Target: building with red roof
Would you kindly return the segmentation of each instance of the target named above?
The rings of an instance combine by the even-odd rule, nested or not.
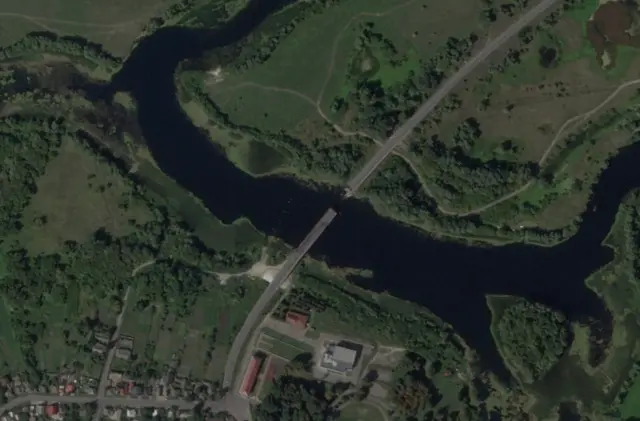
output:
[[[285,315],[285,321],[289,324],[297,328],[302,329],[306,329],[308,324],[309,319],[309,315],[294,311],[288,311]]]
[[[247,396],[252,392],[256,384],[257,378],[261,368],[263,362],[263,358],[258,356],[254,355],[249,362],[242,384],[240,392],[242,395]]]
[[[47,405],[45,409],[45,412],[47,416],[52,417],[58,414],[59,410],[58,405],[56,404],[49,404],[51,405]]]

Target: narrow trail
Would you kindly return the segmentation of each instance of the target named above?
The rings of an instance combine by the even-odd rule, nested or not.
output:
[[[141,264],[132,270],[131,275],[132,276],[136,276],[138,272],[156,263],[156,259],[152,259],[150,260],[145,262]]]
[[[38,24],[41,22],[56,24],[97,28],[109,29],[120,28],[131,25],[138,24],[140,20],[132,20],[109,24],[94,23],[60,19],[37,16],[11,12],[0,12],[0,18],[5,17],[21,18],[32,22]]]
[[[331,54],[326,76],[325,79],[316,99],[316,104],[319,109],[327,86],[335,70],[335,62],[336,60],[338,47],[342,38],[349,27],[358,19],[362,17],[383,17],[412,4],[418,0],[409,0],[409,1],[393,7],[382,12],[362,12],[352,16],[342,29],[338,33],[334,39],[332,46]]]

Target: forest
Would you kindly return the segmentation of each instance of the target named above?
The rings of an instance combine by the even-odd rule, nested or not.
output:
[[[281,376],[275,381],[270,393],[253,412],[257,421],[330,421],[337,419],[337,411],[331,406],[332,396],[337,395],[327,383],[295,377]]]
[[[36,33],[32,33],[11,45],[0,49],[0,61],[5,61],[15,59],[32,54],[43,53],[49,53],[69,56],[75,58],[84,58],[111,71],[116,71],[122,63],[121,59],[115,57],[103,49],[101,45],[92,43],[81,37],[62,37],[50,32],[40,32]]]
[[[517,371],[516,375],[524,381],[529,383],[539,379],[558,361],[570,343],[571,335],[566,319],[562,314],[540,304],[519,299],[514,303],[509,305],[499,317],[495,331],[496,340],[506,362]]]

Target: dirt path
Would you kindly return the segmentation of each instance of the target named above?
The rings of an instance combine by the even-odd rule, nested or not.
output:
[[[345,26],[340,30],[334,39],[328,68],[326,76],[320,91],[319,92],[315,102],[319,109],[327,86],[334,72],[336,57],[339,44],[347,29],[358,19],[362,17],[382,17],[390,14],[398,10],[408,6],[418,0],[409,0],[409,1],[393,7],[383,12],[362,12],[352,16]]]
[[[150,266],[156,263],[156,259],[152,259],[148,261],[141,264],[132,270],[131,275],[132,276],[136,276],[138,272],[145,268]]]
[[[556,133],[552,141],[546,149],[542,157],[539,159],[538,164],[541,168],[554,148],[568,127],[575,122],[579,120],[578,125],[583,124],[589,120],[592,116],[602,109],[605,105],[611,101],[621,92],[628,87],[635,85],[640,84],[640,79],[636,79],[624,83],[617,87],[608,97],[595,107],[585,113],[574,116],[567,120],[559,129]],[[481,213],[493,207],[518,195],[527,190],[530,186],[534,184],[534,181],[529,181],[518,189],[487,204],[469,211],[455,214],[458,216],[467,216]]]
[[[32,22],[38,24],[41,22],[56,24],[62,24],[66,25],[87,27],[96,28],[103,28],[110,29],[119,28],[130,25],[139,24],[139,20],[132,20],[119,22],[111,24],[106,24],[86,22],[51,18],[10,12],[0,12],[0,18],[5,17],[21,18]]]

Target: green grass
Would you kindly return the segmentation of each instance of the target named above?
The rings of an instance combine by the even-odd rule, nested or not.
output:
[[[10,312],[4,297],[0,297],[0,352],[1,360],[4,365],[0,370],[5,374],[9,371],[14,372],[23,369],[25,366],[23,356],[19,344],[16,340],[14,330],[12,325]]]
[[[576,21],[580,23],[586,23],[597,9],[599,5],[599,0],[584,0],[578,5],[565,12],[565,16]]]
[[[266,242],[266,237],[255,228],[248,219],[240,219],[229,225],[224,224],[213,216],[198,199],[183,189],[175,182],[150,163],[142,162],[138,174],[149,188],[159,199],[164,201],[187,221],[204,243],[216,250],[222,250],[233,252],[253,247],[258,247]]]
[[[126,211],[117,205],[132,195],[131,186],[110,167],[73,140],[67,140],[62,146],[58,155],[48,163],[45,173],[37,182],[38,189],[21,217],[25,228],[20,235],[19,241],[32,253],[54,253],[68,240],[85,243],[97,229],[103,227],[116,236],[126,235],[134,232],[134,227],[128,221],[132,220],[143,223],[151,219],[150,211],[135,200]],[[43,217],[47,220],[43,223],[34,223]]]
[[[308,352],[303,349],[293,346],[288,343],[283,342],[279,340],[269,337],[263,337],[260,344],[260,348],[265,351],[273,354],[287,360],[291,360],[295,359],[299,355]]]
[[[264,334],[278,341],[288,345],[302,350],[306,352],[313,352],[313,347],[305,343],[292,338],[288,336],[278,332],[273,329],[269,328],[263,328],[262,331]]]
[[[635,417],[640,417],[640,381],[636,380],[633,385],[629,390],[624,402],[620,407],[620,411],[623,419]]]
[[[149,19],[159,14],[163,9],[178,1],[170,0],[142,0],[134,2],[119,1],[104,3],[98,0],[83,1],[79,0],[29,1],[9,0],[3,3],[4,15],[0,13],[0,45],[11,44],[31,31],[50,31],[62,35],[77,35],[103,45],[114,54],[123,56],[128,53],[134,41],[140,34],[142,29]]]
[[[365,402],[356,403],[349,404],[339,413],[338,421],[384,421],[387,419],[380,409],[372,405]]]
[[[371,77],[380,81],[383,87],[388,88],[403,82],[407,80],[412,75],[410,74],[419,72],[420,68],[420,59],[415,50],[409,50],[406,59],[401,65],[394,67],[387,63],[381,63],[381,64],[377,72]]]

